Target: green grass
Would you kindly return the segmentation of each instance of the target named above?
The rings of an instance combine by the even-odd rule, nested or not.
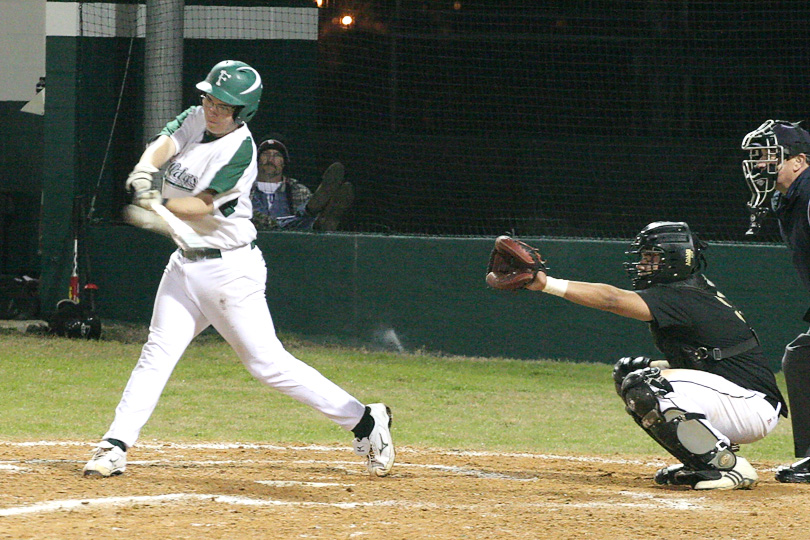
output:
[[[452,449],[587,454],[631,454],[658,455],[664,452],[631,421],[614,391],[610,365],[597,364],[431,356],[426,354],[400,354],[312,344],[284,335],[283,340],[290,351],[366,403],[384,401],[393,408],[395,441],[401,445]],[[140,351],[143,336],[106,330],[105,339],[98,342],[26,335],[11,331],[0,335],[0,440],[73,439],[95,441],[106,429]],[[268,443],[348,443],[350,436],[318,413],[257,382],[244,369],[229,346],[216,336],[203,336],[194,341],[180,361],[153,416],[142,433],[142,440],[263,442]],[[744,448],[745,457],[788,462],[792,459],[792,439],[789,422],[784,420],[767,439]]]

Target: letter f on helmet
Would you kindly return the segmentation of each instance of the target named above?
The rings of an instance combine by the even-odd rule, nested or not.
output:
[[[217,86],[221,86],[224,81],[226,81],[231,78],[231,76],[227,71],[223,69],[224,70],[220,70],[216,83]]]

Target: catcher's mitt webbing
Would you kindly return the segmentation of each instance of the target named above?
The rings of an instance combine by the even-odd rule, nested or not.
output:
[[[505,235],[498,237],[492,250],[487,268],[486,283],[493,288],[503,290],[515,290],[523,288],[533,281],[539,271],[546,272],[547,269],[537,249],[525,243]]]

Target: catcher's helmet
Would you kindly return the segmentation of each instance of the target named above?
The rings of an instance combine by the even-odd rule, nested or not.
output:
[[[705,263],[705,257],[701,252],[707,248],[707,244],[699,239],[684,222],[652,222],[642,229],[631,244],[626,254],[634,258],[634,262],[624,262],[625,269],[630,277],[636,290],[646,289],[653,284],[678,282],[698,272]]]
[[[747,134],[742,141],[741,148],[748,153],[748,159],[744,159],[742,164],[744,177],[752,196],[747,205],[751,214],[751,228],[747,234],[755,234],[759,227],[759,222],[769,209],[766,205],[775,189],[778,172],[782,163],[790,158],[803,153],[810,155],[810,134],[797,123],[780,120],[768,120],[755,130]]]
[[[263,88],[261,77],[257,71],[244,62],[232,60],[226,60],[219,63],[212,68],[205,80],[198,83],[196,88],[222,101],[227,104],[240,107],[234,119],[247,122],[254,116],[257,111]]]

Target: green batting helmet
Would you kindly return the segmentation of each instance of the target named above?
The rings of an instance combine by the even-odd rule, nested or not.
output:
[[[230,105],[241,107],[235,119],[247,122],[256,114],[262,91],[262,82],[261,77],[257,71],[244,62],[232,60],[226,60],[219,63],[212,68],[205,80],[198,83],[196,88]]]

